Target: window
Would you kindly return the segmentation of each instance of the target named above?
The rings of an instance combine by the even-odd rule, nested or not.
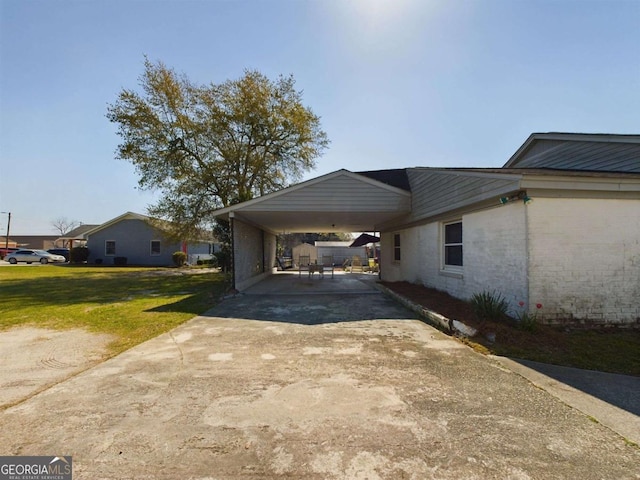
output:
[[[152,240],[151,242],[150,251],[150,255],[153,256],[157,256],[161,254],[161,244],[160,240]]]
[[[444,267],[463,267],[463,247],[462,222],[460,221],[444,224]]]
[[[400,234],[394,234],[394,261],[400,261],[401,259],[401,251]]]
[[[116,242],[114,241],[105,241],[105,255],[108,256],[115,256],[116,254]]]

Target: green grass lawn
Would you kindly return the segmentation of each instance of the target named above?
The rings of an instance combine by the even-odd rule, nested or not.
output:
[[[225,289],[223,274],[209,272],[196,274],[188,269],[115,267],[50,266],[7,266],[0,268],[0,330],[22,325],[60,329],[84,328],[92,332],[113,334],[116,338],[109,346],[111,353],[116,354],[144,341],[169,330],[212,307]]]

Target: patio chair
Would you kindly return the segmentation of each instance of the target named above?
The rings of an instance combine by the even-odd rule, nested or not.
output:
[[[356,255],[352,257],[351,267],[351,271],[352,273],[357,270],[361,271],[359,272],[364,272],[364,270],[361,257]]]
[[[369,267],[369,271],[374,273],[378,273],[379,271],[379,266],[375,258],[369,258],[368,261]]]
[[[323,255],[322,258],[322,266],[321,275],[324,276],[324,272],[327,271],[331,271],[331,277],[334,278],[334,265],[333,256],[331,255]]]
[[[304,255],[300,255],[298,259],[298,267],[299,275],[300,277],[303,270],[311,272],[309,266],[311,262],[310,261],[310,256],[308,255],[302,256]]]

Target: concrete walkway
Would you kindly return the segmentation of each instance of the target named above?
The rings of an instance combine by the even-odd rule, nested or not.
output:
[[[528,379],[535,385],[616,432],[628,440],[640,445],[640,377],[614,374],[546,364],[520,359],[510,359],[502,357],[494,357],[506,367]]]
[[[562,479],[639,479],[640,451],[615,432],[567,405],[494,359],[483,356],[416,319],[412,313],[367,285],[366,277],[312,279],[277,277],[222,303],[207,313],[3,412],[0,418],[0,455],[73,455],[75,479],[167,478],[218,479],[308,478],[313,479],[457,479],[461,478]],[[321,288],[302,294],[310,282]],[[272,282],[282,282],[275,291]]]

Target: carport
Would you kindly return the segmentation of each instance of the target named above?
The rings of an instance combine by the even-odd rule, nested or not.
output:
[[[411,197],[408,179],[404,170],[392,170],[355,173],[342,169],[260,197],[219,210],[215,213],[215,217],[229,221],[231,227],[233,287],[240,291],[273,274],[276,261],[276,235],[287,233],[334,232],[379,232],[409,214],[411,207]]]

